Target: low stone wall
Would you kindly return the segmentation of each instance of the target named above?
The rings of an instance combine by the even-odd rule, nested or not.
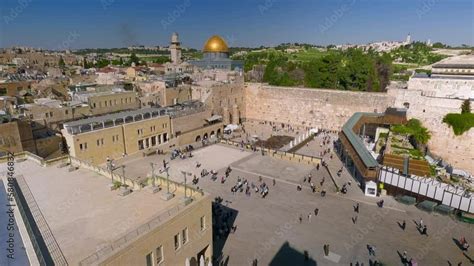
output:
[[[289,161],[299,163],[316,165],[321,163],[321,158],[304,155],[293,153],[281,151],[279,151],[267,148],[263,148],[257,147],[255,151],[262,152],[262,149],[264,154],[275,158]],[[222,138],[221,143],[234,146],[236,147],[240,147],[241,143],[233,141],[224,139],[223,140]],[[244,145],[245,150],[251,150],[251,146],[249,145]]]
[[[44,167],[46,167],[54,164],[57,163],[66,161],[69,157],[66,155],[62,156],[48,160],[44,160],[44,159],[37,155],[27,151],[22,151],[24,152],[15,153],[14,155],[15,159],[25,159],[30,160]],[[2,156],[4,157],[0,157],[0,163],[4,163],[8,161],[8,156]]]

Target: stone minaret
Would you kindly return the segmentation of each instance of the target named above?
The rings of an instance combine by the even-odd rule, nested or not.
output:
[[[406,38],[405,44],[411,44],[411,37],[410,33],[409,33]]]
[[[181,49],[178,35],[177,33],[173,33],[171,39],[170,51],[171,53],[171,60],[173,64],[180,64],[181,62]]]

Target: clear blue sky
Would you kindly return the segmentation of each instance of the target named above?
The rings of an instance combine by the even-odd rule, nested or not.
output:
[[[249,46],[274,45],[284,42],[301,42],[317,44],[365,43],[382,40],[403,40],[409,32],[414,40],[425,41],[429,39],[455,45],[465,44],[474,45],[474,0],[200,0],[4,0],[0,0],[0,47],[19,45],[56,49],[60,47],[74,48],[123,47],[134,44],[153,45],[168,45],[171,32],[176,31],[180,34],[183,45],[200,49],[207,38],[215,33],[225,38],[230,46]]]

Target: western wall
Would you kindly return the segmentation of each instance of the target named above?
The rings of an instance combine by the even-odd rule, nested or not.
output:
[[[336,90],[281,87],[271,86],[259,83],[247,83],[245,87],[245,100],[246,106],[245,115],[245,119],[263,120],[300,126],[319,128],[334,130],[340,130],[341,126],[356,112],[383,112],[388,107],[392,106],[396,100],[391,96],[384,93],[368,93]]]
[[[462,100],[441,98],[423,97],[421,91],[391,88],[387,93],[376,93],[318,89],[279,87],[258,83],[246,83],[244,89],[245,109],[242,113],[245,119],[262,120],[308,127],[320,128],[334,130],[339,130],[346,121],[356,112],[383,112],[388,107],[404,107],[404,104],[409,103],[408,118],[417,118],[428,128],[432,135],[429,145],[430,151],[435,155],[441,157],[456,167],[474,173],[474,130],[472,129],[461,136],[455,136],[451,129],[441,121],[444,115],[451,112],[459,113]]]

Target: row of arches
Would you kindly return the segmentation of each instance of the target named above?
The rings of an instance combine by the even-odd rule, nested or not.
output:
[[[221,130],[220,128],[216,130],[218,131],[212,131],[208,134],[207,132],[203,134],[202,138],[201,135],[197,135],[195,139],[196,142],[199,142],[203,140],[207,140],[208,138],[212,138],[216,136],[219,137],[221,136]]]

